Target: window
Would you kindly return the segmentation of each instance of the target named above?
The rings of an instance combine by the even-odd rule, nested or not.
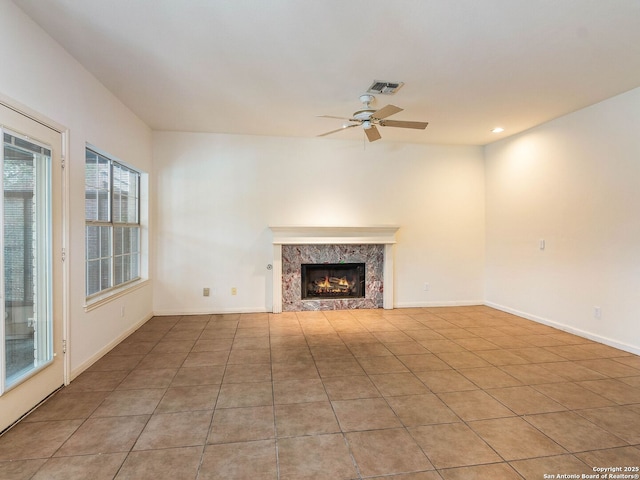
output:
[[[86,152],[85,175],[86,253],[86,295],[89,297],[140,278],[140,173],[87,147]]]

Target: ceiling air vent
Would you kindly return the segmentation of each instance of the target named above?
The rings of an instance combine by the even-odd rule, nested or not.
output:
[[[372,84],[367,91],[367,93],[374,94],[381,94],[392,95],[400,88],[405,84],[402,82],[392,82],[380,81],[376,80]]]

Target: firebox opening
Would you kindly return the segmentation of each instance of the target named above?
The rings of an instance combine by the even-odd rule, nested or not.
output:
[[[329,299],[352,298],[365,298],[365,263],[328,263],[326,264],[301,264],[301,295],[302,299]]]

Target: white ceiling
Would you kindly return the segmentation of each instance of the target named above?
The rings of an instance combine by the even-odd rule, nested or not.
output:
[[[377,96],[375,108],[391,103],[405,109],[392,119],[430,121],[425,131],[381,127],[383,141],[483,145],[640,86],[640,0],[139,0],[13,0],[19,6],[154,130],[168,130],[310,137],[341,127],[342,121],[315,117],[320,114],[349,116],[361,106],[358,98],[374,80],[401,81],[406,84],[393,96]],[[360,128],[355,128],[323,138],[364,138]],[[489,130],[498,124],[507,130],[499,136]]]

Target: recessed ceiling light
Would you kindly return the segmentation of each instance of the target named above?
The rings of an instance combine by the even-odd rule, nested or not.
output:
[[[504,128],[500,127],[496,127],[491,130],[492,133],[500,133],[504,132]]]

